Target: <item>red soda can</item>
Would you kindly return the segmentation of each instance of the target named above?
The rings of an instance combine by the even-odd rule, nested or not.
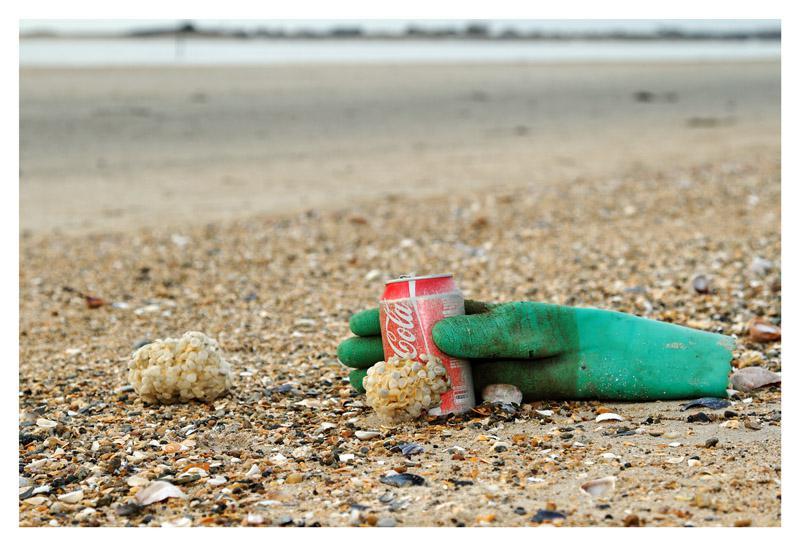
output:
[[[410,276],[388,281],[380,301],[380,323],[385,359],[395,356],[401,359],[420,360],[420,356],[430,354],[439,358],[446,371],[451,383],[451,389],[442,394],[440,407],[429,410],[430,414],[462,413],[474,407],[475,399],[470,365],[467,361],[451,357],[441,352],[433,342],[432,328],[440,319],[465,314],[463,295],[457,287],[451,274],[414,277]]]

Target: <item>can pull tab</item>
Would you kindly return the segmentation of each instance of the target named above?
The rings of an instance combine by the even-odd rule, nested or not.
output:
[[[414,278],[416,277],[416,273],[417,272],[413,271],[412,272],[404,274],[399,275],[398,279],[407,279]]]

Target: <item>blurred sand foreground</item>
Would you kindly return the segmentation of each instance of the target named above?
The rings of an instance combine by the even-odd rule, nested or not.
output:
[[[778,385],[735,397],[728,408],[682,410],[680,401],[641,403],[534,401],[513,416],[492,414],[486,409],[450,420],[383,426],[350,385],[335,353],[352,312],[375,305],[386,279],[406,271],[455,273],[466,296],[489,301],[533,300],[613,309],[738,337],[733,367],[758,366],[781,371],[781,342],[748,338],[747,322],[756,317],[781,324],[779,70],[777,63],[691,65],[386,67],[22,71],[19,427],[20,526],[278,525],[283,526],[533,526],[545,520],[568,526],[775,526],[781,523],[781,389]],[[236,375],[231,393],[212,403],[147,406],[127,385],[127,366],[133,346],[199,329],[218,340]],[[170,480],[186,495],[139,508],[133,499],[154,480]],[[423,476],[424,485],[398,489],[379,481],[391,470]],[[592,498],[579,487],[590,479],[616,477],[616,488]],[[708,294],[692,290],[692,279],[702,273],[710,281]],[[603,404],[625,420],[595,422]],[[399,450],[410,441],[424,450],[406,457]],[[379,435],[360,441],[357,431],[374,431]]]
[[[778,62],[743,63],[574,65],[343,66],[66,69],[22,69],[20,79],[21,111],[21,229],[39,232],[56,228],[75,232],[211,221],[263,212],[286,212],[318,207],[336,207],[392,194],[436,195],[459,189],[539,187],[573,181],[576,177],[615,176],[635,166],[657,167],[736,156],[743,150],[776,150],[779,144],[780,66]]]

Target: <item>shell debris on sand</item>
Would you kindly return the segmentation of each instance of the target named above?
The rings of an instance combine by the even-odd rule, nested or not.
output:
[[[356,209],[263,215],[180,230],[193,241],[179,250],[165,228],[113,234],[20,236],[19,393],[19,526],[69,526],[160,527],[188,518],[197,527],[236,527],[251,514],[262,516],[264,526],[350,526],[351,503],[366,507],[359,525],[473,527],[479,514],[497,514],[492,526],[527,526],[538,510],[548,511],[539,518],[571,526],[621,526],[628,510],[648,526],[730,526],[747,519],[755,526],[781,526],[781,388],[766,387],[731,397],[732,407],[704,411],[718,420],[688,423],[684,400],[643,403],[601,402],[626,420],[595,423],[595,415],[606,412],[594,401],[530,401],[512,417],[474,412],[385,425],[347,381],[348,371],[336,361],[335,345],[347,337],[350,314],[377,304],[382,280],[362,281],[369,269],[392,270],[400,240],[411,236],[419,244],[403,249],[404,270],[454,271],[467,297],[493,301],[534,300],[642,313],[651,301],[650,318],[738,335],[736,357],[757,352],[759,365],[777,374],[782,368],[781,342],[758,343],[746,335],[749,317],[762,316],[781,324],[780,163],[774,159],[740,155],[725,163],[642,171],[609,179],[588,176],[543,192],[536,185],[519,191],[478,191],[435,198],[384,199],[358,213],[370,219],[369,226],[340,221]],[[210,403],[151,405],[127,388],[127,361],[134,342],[197,329],[216,336],[233,370],[254,372],[235,379],[235,391]],[[158,480],[173,481],[188,499],[169,498],[142,508],[133,498]],[[83,299],[61,289],[65,280],[130,307],[87,309]],[[605,475],[619,476],[612,500],[582,494],[579,484]],[[713,275],[715,291],[698,297],[685,290],[693,272],[700,266]],[[690,500],[704,484],[716,488],[713,507],[698,508]],[[773,261],[775,268],[756,279],[748,268],[754,255]],[[644,214],[616,217],[622,194]],[[740,413],[739,428],[719,427],[726,409]],[[133,312],[152,301],[173,314]],[[493,220],[478,232],[470,226],[477,213]],[[79,489],[85,498],[73,505],[57,499]],[[412,478],[388,478],[392,471],[420,475],[425,485]],[[759,206],[742,210],[750,193],[760,195]],[[410,443],[425,449],[407,458],[402,451]],[[684,177],[692,176],[692,188],[675,191]],[[294,324],[303,317],[317,320],[314,328]],[[759,422],[761,430],[747,428],[745,418]],[[700,456],[702,466],[688,466],[693,455]],[[666,463],[667,458],[685,456],[679,464]]]
[[[385,362],[380,362],[369,368],[363,383],[366,393],[367,404],[380,416],[391,423],[417,418],[429,409],[439,405],[441,395],[448,390],[450,384],[444,367],[439,358],[433,355],[422,355],[419,362],[414,360],[391,357]]]
[[[139,491],[135,496],[135,500],[139,505],[146,506],[170,498],[186,498],[186,495],[177,487],[171,483],[166,481],[156,481],[151,483],[148,487]]]
[[[197,399],[208,402],[212,401],[227,391],[232,386],[232,378],[229,364],[223,359],[218,343],[201,332],[189,331],[179,339],[169,338],[148,343],[135,351],[129,364],[128,380],[136,392],[145,402],[152,403],[160,402],[165,403],[184,402]]]
[[[590,496],[595,496],[606,497],[615,491],[616,479],[617,479],[614,475],[593,480],[583,483],[580,487],[582,492]]]

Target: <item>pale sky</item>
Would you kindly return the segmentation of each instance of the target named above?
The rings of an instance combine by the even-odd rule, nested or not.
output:
[[[520,30],[563,31],[607,31],[620,30],[645,32],[665,28],[693,31],[771,30],[780,28],[780,20],[522,20],[486,20],[493,31],[511,28]],[[225,19],[192,19],[199,28],[214,29],[222,28],[251,30],[266,27],[270,28],[322,30],[337,26],[357,25],[368,31],[398,31],[404,29],[410,24],[427,27],[464,27],[466,20],[419,20],[399,19],[365,20],[344,19],[340,20],[285,20]],[[61,33],[112,33],[129,31],[133,29],[160,27],[173,27],[180,21],[171,19],[62,20],[20,20],[20,32],[53,31]]]

